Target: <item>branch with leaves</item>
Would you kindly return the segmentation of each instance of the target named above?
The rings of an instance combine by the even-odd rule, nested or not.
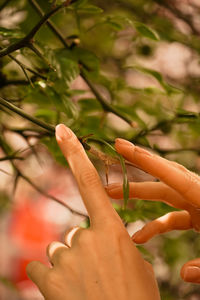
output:
[[[15,51],[25,47],[31,47],[32,40],[33,38],[42,26],[46,23],[48,19],[60,10],[70,5],[70,1],[66,0],[68,1],[66,1],[60,5],[57,6],[44,15],[41,19],[33,28],[24,38],[17,42],[11,45],[4,49],[0,50],[0,57],[10,54]]]
[[[84,80],[102,106],[102,107],[106,112],[110,112],[116,115],[122,119],[126,122],[132,127],[137,127],[136,122],[135,122],[131,119],[123,114],[112,105],[107,102],[101,95],[95,87],[94,85],[89,79],[84,71],[83,67],[80,71],[81,76]],[[50,29],[61,42],[66,49],[70,49],[65,39],[62,34],[59,30],[53,23],[51,20],[47,20],[47,25]],[[29,1],[34,8],[39,14],[42,17],[44,17],[44,13],[38,4],[35,0],[29,0]],[[81,62],[79,63],[84,65],[84,62],[80,61]]]

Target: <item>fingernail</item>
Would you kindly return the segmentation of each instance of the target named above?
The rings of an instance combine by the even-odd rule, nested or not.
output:
[[[154,155],[150,152],[144,149],[137,146],[135,148],[136,152],[138,152],[138,153],[150,156],[152,156]]]
[[[108,191],[113,191],[119,188],[119,184],[115,183],[111,184],[107,185],[109,186],[105,186],[105,189]]]
[[[72,134],[71,130],[68,128],[63,124],[60,124],[56,126],[56,134],[57,138],[63,141],[64,140],[70,137]]]
[[[195,266],[189,266],[191,267],[187,267],[184,272],[183,277],[185,281],[188,281],[193,282],[198,280],[199,283],[200,279],[200,268]]]
[[[135,147],[134,144],[124,139],[118,138],[116,139],[115,140],[115,144],[127,146],[131,147]]]

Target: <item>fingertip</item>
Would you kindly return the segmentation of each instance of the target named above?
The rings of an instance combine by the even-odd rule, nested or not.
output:
[[[137,231],[132,237],[132,240],[136,243],[138,244],[142,244],[146,242],[146,238],[145,240],[144,237],[142,234],[142,230]]]
[[[114,193],[117,191],[119,191],[121,187],[121,184],[115,183],[111,184],[108,184],[110,185],[104,186],[104,187],[107,193],[112,195]]]
[[[128,148],[134,149],[135,148],[134,144],[124,139],[118,138],[116,139],[115,140],[115,146],[116,150],[120,152],[121,149],[122,151],[125,146],[126,150]]]
[[[55,133],[57,141],[60,142],[66,141],[68,139],[73,135],[73,133],[70,128],[67,127],[63,124],[58,124],[55,129]]]
[[[31,276],[35,268],[37,268],[38,262],[36,261],[32,261],[26,265],[26,271],[28,277],[30,277],[28,278],[32,280],[32,276]]]
[[[200,283],[200,268],[196,266],[186,266],[188,267],[183,267],[180,274],[183,280],[187,282]]]

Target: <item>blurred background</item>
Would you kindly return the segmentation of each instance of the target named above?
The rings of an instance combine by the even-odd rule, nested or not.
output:
[[[27,277],[25,270],[27,263],[33,260],[40,260],[48,265],[45,250],[47,245],[54,240],[62,240],[65,231],[75,225],[87,227],[89,223],[86,211],[68,166],[57,145],[54,136],[54,126],[59,123],[64,123],[74,131],[82,142],[88,154],[98,171],[104,184],[123,181],[124,171],[107,144],[113,145],[115,138],[122,137],[130,141],[170,160],[176,161],[196,173],[200,173],[200,119],[199,115],[200,67],[200,0],[106,0],[73,0],[70,5],[66,1],[0,0],[0,300],[36,300],[43,299],[35,286]],[[191,230],[186,232],[176,231],[154,238],[146,244],[138,247],[146,259],[152,263],[157,277],[163,300],[179,299],[196,300],[200,299],[200,286],[183,282],[180,277],[179,272],[182,265],[189,260],[199,256],[200,248],[199,234]],[[130,199],[125,209],[122,200],[116,201],[111,200],[131,236],[147,222],[175,209],[161,203],[135,199]],[[156,181],[157,179],[132,166],[127,166],[127,173],[129,181]],[[48,17],[47,13],[58,10],[56,14]]]

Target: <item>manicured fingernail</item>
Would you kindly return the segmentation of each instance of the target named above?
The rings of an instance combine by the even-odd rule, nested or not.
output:
[[[153,154],[146,150],[137,146],[135,148],[136,152],[138,152],[138,153],[150,156],[153,156]]]
[[[116,144],[121,145],[128,146],[133,148],[134,146],[135,148],[134,144],[124,139],[118,138],[116,139],[115,140],[115,144],[118,145]]]
[[[56,134],[57,138],[63,141],[64,140],[70,137],[72,134],[71,130],[68,128],[63,124],[60,124],[56,126]]]
[[[107,185],[109,186],[105,186],[105,189],[109,192],[113,191],[119,188],[119,184],[115,183],[111,184]]]
[[[198,280],[199,283],[200,279],[200,268],[195,266],[190,266],[186,268],[184,272],[183,277],[185,281],[194,282]]]

